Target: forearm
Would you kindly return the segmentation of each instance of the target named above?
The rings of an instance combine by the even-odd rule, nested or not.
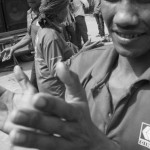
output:
[[[19,49],[27,45],[32,42],[32,40],[29,34],[27,33],[19,42],[12,46],[13,52],[14,52]]]

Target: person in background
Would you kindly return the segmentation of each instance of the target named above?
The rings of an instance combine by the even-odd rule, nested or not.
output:
[[[25,98],[31,102],[35,110],[31,111],[24,109],[15,111],[11,117],[11,121],[15,124],[34,129],[37,131],[32,131],[20,128],[11,131],[10,136],[13,145],[18,145],[23,147],[27,147],[47,150],[51,149],[60,150],[102,150],[144,150],[149,149],[150,110],[149,108],[150,104],[150,44],[150,0],[119,0],[115,1],[109,0],[102,0],[101,6],[103,17],[113,41],[113,45],[106,45],[100,48],[82,52],[71,59],[67,66],[63,62],[59,62],[56,67],[56,71],[57,75],[67,88],[65,101],[51,95],[40,93],[34,95],[31,99]]]
[[[72,0],[70,1],[71,5],[71,8],[73,15],[74,13],[76,25],[76,30],[77,42],[79,49],[81,49],[83,44],[82,43],[82,39],[85,44],[88,40],[88,32],[86,23],[85,18],[84,6],[85,8],[89,8],[89,4],[87,0]]]
[[[65,30],[64,28],[65,32],[65,35],[64,33],[65,37],[65,38],[67,42],[71,42],[75,45],[77,46],[76,32],[75,29],[76,31],[75,20],[74,15],[71,11],[71,6],[69,2],[68,13],[68,14],[66,19],[63,23]]]
[[[64,85],[59,79],[56,75],[55,69],[56,65],[57,62],[61,61],[65,61],[79,51],[74,49],[79,49],[75,46],[72,46],[66,42],[64,36],[62,26],[62,22],[64,22],[68,14],[69,1],[67,0],[42,0],[41,5],[39,9],[40,13],[39,20],[40,28],[37,34],[35,46],[35,66],[37,81],[39,91],[42,92],[48,93],[53,95],[58,96],[63,98],[65,93],[65,87]],[[93,46],[97,44],[95,43],[88,45],[84,44],[83,49],[88,49]]]
[[[107,42],[107,38],[105,36],[105,29],[104,22],[101,10],[101,0],[94,0],[94,13],[93,14],[96,20],[98,27],[99,35],[98,33],[97,37],[101,37],[102,42]]]
[[[27,12],[27,32],[26,34],[19,42],[12,46],[5,49],[1,52],[1,57],[3,57],[2,61],[4,61],[9,60],[12,56],[14,52],[23,47],[30,44],[32,42],[34,48],[35,44],[35,39],[37,32],[39,28],[40,27],[38,23],[39,9],[41,2],[41,0],[27,0],[27,2],[30,8]],[[33,65],[31,73],[31,79],[30,79],[33,85],[37,88],[36,76],[35,71],[35,66],[33,61]]]
[[[38,32],[36,40],[35,49],[35,67],[38,86],[39,91],[42,92],[49,93],[56,96],[64,97],[64,93],[65,89],[64,84],[56,77],[55,70],[55,66],[58,61],[66,60],[68,59],[74,54],[72,49],[68,45],[66,41],[65,40],[62,27],[62,23],[65,21],[68,14],[69,1],[67,0],[43,0],[39,9],[40,13],[39,19],[39,23],[41,27]]]

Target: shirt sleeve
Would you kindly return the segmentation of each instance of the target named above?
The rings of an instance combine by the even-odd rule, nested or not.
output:
[[[55,73],[55,66],[57,62],[63,60],[67,59],[72,56],[72,52],[71,48],[67,45],[67,43],[60,38],[56,39],[55,39],[51,41],[47,42],[47,44],[45,44],[44,48],[43,55],[45,62],[46,63],[51,74],[54,75]]]
[[[63,53],[61,52],[61,48],[59,47],[58,42],[57,40],[54,40],[50,42],[46,45],[44,53],[44,59],[49,69],[49,70],[51,74],[54,70],[55,65],[58,61],[62,60],[63,56]]]

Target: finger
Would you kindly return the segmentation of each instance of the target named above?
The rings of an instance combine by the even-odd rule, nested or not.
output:
[[[12,122],[18,125],[25,126],[27,127],[36,129],[41,131],[45,133],[52,134],[50,135],[56,134],[60,135],[66,138],[70,138],[79,134],[80,133],[79,128],[77,131],[77,126],[75,122],[68,122],[56,117],[52,116],[43,115],[39,112],[23,110],[19,110],[21,111],[16,111],[12,113],[11,118]],[[76,130],[73,129],[75,128]]]
[[[82,87],[80,83],[79,79],[77,75],[71,71],[69,69],[63,62],[58,62],[56,68],[56,73],[59,78],[65,85],[69,95],[73,98],[75,99],[73,100],[86,101],[86,96],[85,92]]]
[[[11,131],[10,135],[10,139],[12,144],[18,146],[22,146],[28,148],[35,148],[45,150],[55,149],[60,150],[60,149],[63,150],[70,150],[72,145],[70,141],[68,141],[65,139],[61,137],[53,136],[49,135],[45,135],[33,132],[31,132],[23,130],[15,130]]]
[[[57,117],[66,119],[67,120],[77,120],[78,118],[78,114],[79,116],[80,112],[77,113],[76,107],[75,107],[72,105],[68,103],[67,103],[61,99],[57,97],[47,94],[43,93],[39,93],[35,95],[32,100],[32,105],[37,109],[48,114],[57,116]]]
[[[24,92],[26,91],[30,92],[27,94],[31,94],[36,93],[36,90],[32,85],[29,80],[27,76],[21,69],[19,66],[15,66],[14,71],[15,76],[17,80],[17,81],[21,87]]]

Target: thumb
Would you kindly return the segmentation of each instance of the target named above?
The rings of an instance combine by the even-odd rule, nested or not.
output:
[[[28,94],[33,94],[37,92],[37,91],[34,87],[30,82],[27,76],[22,70],[19,66],[15,66],[14,71],[15,77],[17,81],[22,89],[23,92],[25,92],[23,93],[28,92]]]
[[[67,99],[67,101],[71,101],[71,102],[76,101],[86,101],[86,95],[84,90],[81,84],[80,83],[78,76],[74,72],[70,71],[67,65],[64,65],[66,64],[62,62],[58,62],[56,66],[56,73],[60,80],[65,84],[68,96],[69,100]]]

